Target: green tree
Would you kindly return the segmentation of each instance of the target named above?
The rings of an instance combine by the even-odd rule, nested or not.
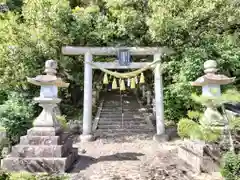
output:
[[[68,31],[67,27],[71,17],[71,10],[68,4],[68,1],[51,1],[44,0],[40,1],[24,1],[22,16],[21,17],[14,13],[2,14],[1,17],[1,23],[0,27],[1,31],[0,37],[1,57],[0,71],[1,77],[1,84],[5,85],[0,88],[7,89],[11,88],[16,89],[26,89],[27,84],[26,81],[26,76],[31,76],[42,73],[43,64],[46,59],[53,59],[60,60],[61,51],[61,46],[65,44],[71,44],[71,39],[68,35]]]
[[[1,89],[5,89],[14,88],[19,90],[26,89],[30,92],[28,85],[25,80],[25,76],[31,76],[42,73],[42,69],[44,61],[49,58],[59,60],[61,75],[72,83],[70,89],[77,87],[82,88],[83,82],[83,68],[82,57],[70,57],[61,55],[61,46],[67,44],[86,46],[118,46],[122,45],[131,46],[167,46],[173,48],[176,54],[163,60],[169,65],[163,75],[164,79],[164,91],[166,118],[169,120],[177,120],[185,115],[188,111],[198,106],[189,98],[194,88],[190,86],[189,81],[193,81],[202,74],[202,65],[205,60],[209,59],[213,59],[217,60],[221,71],[227,75],[239,77],[240,73],[240,60],[239,37],[239,25],[238,21],[240,13],[239,3],[234,0],[147,0],[93,0],[89,1],[83,0],[52,0],[29,1],[25,0],[19,14],[11,12],[0,15],[0,53],[1,59],[0,61]],[[65,99],[69,99],[70,94],[65,91],[60,94]],[[95,57],[95,60],[102,61],[108,61],[110,58]],[[239,86],[239,78],[234,86]]]
[[[157,0],[150,0],[149,5],[151,12],[148,17],[149,35],[150,33],[153,43],[159,46],[166,45],[175,49],[176,54],[168,59],[169,65],[164,75],[165,83],[165,99],[166,113],[168,118],[177,120],[188,110],[194,109],[195,105],[190,97],[193,88],[190,86],[189,81],[193,81],[201,75],[203,70],[202,66],[205,60],[210,59],[217,60],[221,71],[227,75],[238,77],[240,72],[237,70],[240,66],[239,59],[240,59],[239,52],[239,42],[235,40],[239,39],[239,30],[238,19],[240,14],[239,3],[233,0],[190,0],[171,0],[167,1]],[[236,86],[238,81],[237,79]]]

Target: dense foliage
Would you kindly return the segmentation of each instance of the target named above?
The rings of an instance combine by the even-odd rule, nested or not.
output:
[[[0,105],[0,122],[1,126],[5,127],[8,137],[12,143],[18,142],[18,139],[20,136],[25,134],[27,129],[29,129],[32,125],[32,123],[34,115],[34,108],[33,104],[29,101],[26,101],[25,98],[26,95],[12,92],[9,92],[9,97],[8,99],[4,104]]]
[[[189,82],[203,74],[203,62],[208,59],[216,59],[221,71],[230,76],[239,76],[240,62],[239,30],[240,6],[238,2],[234,0],[147,0],[69,0],[28,0],[20,1],[7,0],[7,4],[12,4],[8,13],[0,13],[0,95],[7,92],[11,89],[20,92],[27,92],[30,96],[36,93],[37,89],[26,82],[26,76],[34,76],[42,72],[45,59],[57,59],[60,65],[60,75],[71,83],[70,89],[61,91],[61,96],[64,100],[64,113],[71,114],[67,110],[80,105],[83,80],[83,67],[82,58],[61,56],[61,46],[67,44],[86,46],[118,46],[122,45],[133,46],[168,46],[175,50],[175,55],[164,59],[168,64],[167,69],[164,74],[164,92],[166,116],[168,120],[177,120],[185,115],[187,111],[195,108],[195,103],[189,98],[192,91]],[[108,61],[106,57],[95,57],[101,61]]]
[[[187,118],[182,118],[178,123],[178,135],[182,138],[189,138],[193,140],[203,140],[209,142],[214,142],[218,140],[221,134],[221,131],[217,129],[217,130],[210,127],[206,127],[199,123],[199,118],[202,118],[202,115],[201,117]]]
[[[223,160],[223,166],[221,170],[221,173],[226,180],[239,180],[240,178],[240,154],[235,154],[231,152],[229,152],[225,154]]]

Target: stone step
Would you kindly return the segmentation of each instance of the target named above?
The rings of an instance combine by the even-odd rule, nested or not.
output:
[[[109,131],[97,130],[95,133],[96,136],[105,137],[103,136],[114,137],[112,138],[116,137],[127,136],[132,136],[147,135],[151,136],[155,134],[155,131],[153,130],[149,130],[133,131]]]
[[[121,103],[123,104],[119,103],[112,103],[106,104],[108,103],[103,103],[103,106],[101,107],[106,107],[110,108],[112,107],[119,108],[121,107],[128,108],[126,107],[130,108],[135,107],[139,107],[141,106],[137,103]]]
[[[122,104],[118,103],[107,103],[109,104],[104,103],[102,107],[109,108],[113,108],[111,107],[117,108],[121,108]]]
[[[100,125],[121,125],[122,123],[122,121],[121,120],[117,121],[105,120],[100,119],[98,123]],[[144,120],[136,120],[138,121],[134,120],[127,120],[129,121],[124,120],[123,123],[126,125],[137,125],[146,124],[148,123]]]
[[[124,110],[128,111],[126,110],[133,111],[138,111],[139,108],[140,110],[140,107],[138,106],[131,106],[129,107],[123,106],[123,110]]]
[[[138,122],[141,121],[139,122],[143,121],[141,122],[145,121],[144,122],[146,121],[142,118],[127,117],[124,116],[123,118],[121,117],[101,117],[100,115],[100,121],[115,121],[113,122],[117,121],[121,121],[119,122],[124,121],[131,121]]]
[[[105,112],[107,111],[101,111],[100,115],[112,116],[116,116],[114,115],[118,116],[122,115],[122,112],[117,111],[113,111],[109,112],[111,111]]]
[[[135,111],[126,111],[122,110],[124,111],[101,111],[101,114],[113,115],[111,116],[116,115],[121,115],[123,113],[126,115],[137,115],[142,116],[141,112]]]
[[[111,112],[113,113],[100,113],[100,116],[103,117],[108,117],[106,118],[113,117],[122,117],[122,116],[131,118],[136,117],[136,118],[140,118],[145,117],[143,115],[138,113],[137,115],[137,113],[133,114],[125,112],[126,113],[117,113]]]
[[[100,118],[99,123],[100,124],[123,124],[121,123],[130,124],[137,124],[135,125],[144,124],[148,122],[143,119],[122,119],[124,120],[120,119],[106,119]]]
[[[103,104],[102,109],[110,110],[113,109],[124,109],[129,110],[127,109],[132,110],[140,109],[140,106],[132,106],[134,105],[128,106],[124,106],[126,105],[120,106],[104,106]]]
[[[111,111],[122,110],[122,108],[120,107],[104,107],[103,105],[102,110],[103,111],[107,110],[105,111]]]
[[[132,134],[137,133],[143,133],[154,132],[154,129],[153,128],[145,129],[130,129],[122,128],[120,129],[98,129],[97,132],[108,133],[134,133]]]
[[[108,116],[104,115],[99,117],[101,118],[99,119],[108,120],[122,120],[122,119],[126,121],[131,120],[136,120],[137,121],[141,119],[145,119],[143,117],[133,116],[128,116],[130,115],[126,116],[122,115],[124,116]]]
[[[124,103],[122,104],[103,104],[103,106],[101,107],[108,108],[127,108],[125,109],[130,108],[140,108],[140,106],[137,102],[137,104],[128,104]]]
[[[133,112],[122,111],[124,112],[120,111],[120,112],[115,111],[111,112],[106,112],[102,111],[100,114],[100,115],[113,116],[111,117],[116,116],[123,116],[121,115],[130,116],[136,115],[141,116],[143,115],[138,112],[132,113]]]
[[[135,112],[133,111],[101,111],[101,114],[113,115],[117,114],[115,115],[121,115],[123,113],[126,115],[135,115],[133,114],[137,115],[141,115],[141,113],[136,111]]]
[[[61,141],[59,136],[24,136],[20,137],[20,144],[23,145],[58,145],[62,142]]]
[[[130,112],[118,113],[113,112],[111,113],[107,113],[103,112],[105,113],[100,113],[101,118],[102,117],[106,116],[107,117],[123,117],[121,116],[128,117],[134,117],[132,116],[139,117],[145,117],[141,114],[137,113],[128,113]]]
[[[124,103],[122,104],[123,108],[139,108],[140,107],[139,103]]]
[[[117,107],[121,107],[123,104],[124,108],[126,106],[130,106],[133,107],[131,106],[138,107],[139,107],[139,103],[131,103],[131,100],[129,104],[128,102],[122,103],[115,103],[117,102],[111,103],[106,103],[106,100],[104,104],[103,103],[104,108],[105,106],[110,107],[112,106]]]
[[[124,116],[125,117],[143,117],[143,115],[135,113],[136,114],[126,113],[128,112],[122,113],[117,113],[111,112],[113,113],[100,113],[101,118],[102,117],[106,116],[104,117],[120,117]]]
[[[122,99],[122,103],[121,102],[119,97],[119,99],[117,98],[114,100],[106,100],[105,98],[104,104],[108,104],[106,105],[110,104],[128,104],[126,105],[131,104],[136,104],[134,105],[139,104],[135,99],[128,98],[126,99]]]
[[[99,124],[98,127],[98,129],[122,129],[120,128],[127,129],[145,129],[154,128],[152,127],[147,124],[136,125],[132,124],[125,124],[121,125],[123,124],[119,124],[115,125],[117,124],[105,125]]]
[[[100,119],[98,123],[104,125],[110,125],[112,124],[117,125],[121,125],[123,123],[127,125],[136,125],[147,124],[147,121],[143,120],[135,121],[137,120],[122,120],[124,121],[120,120],[106,120]]]
[[[71,147],[73,142],[69,139],[64,145],[16,145],[12,147],[12,151],[10,155],[12,157],[23,157],[21,158],[30,157],[59,157],[66,156]]]
[[[101,111],[101,114],[113,115],[117,114],[115,115],[121,115],[122,113],[126,115],[137,115],[142,116],[142,112],[136,111],[128,111],[122,110],[124,111]]]
[[[78,152],[77,148],[73,148],[72,152],[66,157],[30,157],[26,158],[16,157],[8,157],[3,159],[1,163],[1,165],[2,169],[6,169],[9,171],[27,171],[33,173],[40,172],[55,173],[59,173],[59,172],[63,173],[71,168],[72,165],[77,158],[78,156]]]
[[[105,110],[107,109],[102,109],[101,113],[117,113],[121,114],[122,112],[133,113],[133,114],[136,113],[140,113],[139,110],[135,110],[137,109],[133,110],[124,110],[126,109],[120,110],[122,109],[118,110],[113,109]]]

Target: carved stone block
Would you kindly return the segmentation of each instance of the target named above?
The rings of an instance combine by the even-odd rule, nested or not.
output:
[[[5,169],[12,171],[20,171],[39,172],[44,172],[51,173],[64,172],[68,170],[71,166],[74,161],[75,161],[77,153],[77,149],[74,149],[68,156],[64,157],[56,158],[58,157],[51,158],[53,157],[33,157],[31,158],[9,157],[2,160],[2,168]]]
[[[16,145],[12,147],[12,152],[8,155],[2,161],[1,167],[9,171],[18,171],[41,172],[55,173],[58,172],[64,172],[69,169],[78,156],[78,152],[77,149],[72,147],[73,141],[69,137],[69,135],[53,128],[49,127],[35,127],[28,130],[28,135],[20,137],[20,144]]]
[[[208,173],[217,172],[219,171],[219,162],[216,162],[204,152],[205,145],[206,144],[202,142],[186,141],[185,139],[185,144],[180,146],[178,149],[178,157],[184,161],[189,165],[190,165],[195,172],[200,173],[203,171]]]
[[[61,141],[59,140],[61,140],[59,136],[23,136],[21,137],[20,138],[20,144],[23,145],[59,145]]]
[[[184,161],[193,168],[193,170],[200,174],[201,171],[201,167],[203,159],[203,153],[204,143],[202,143],[191,141],[185,141],[185,144],[179,147],[178,150],[178,157]]]

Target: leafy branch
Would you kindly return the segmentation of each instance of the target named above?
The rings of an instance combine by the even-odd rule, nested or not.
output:
[[[240,128],[240,118],[234,117],[235,116],[230,116],[225,107],[225,103],[235,103],[240,102],[240,93],[235,90],[229,90],[221,96],[217,97],[197,96],[195,93],[191,96],[194,101],[207,107],[207,108],[203,114],[197,111],[190,111],[188,114],[188,118],[184,118],[179,121],[178,126],[178,132],[180,137],[208,141],[206,142],[211,142],[218,141],[223,134],[226,139],[227,136],[230,146],[230,151],[234,152],[235,150],[234,145],[234,141],[232,135],[233,131]]]

